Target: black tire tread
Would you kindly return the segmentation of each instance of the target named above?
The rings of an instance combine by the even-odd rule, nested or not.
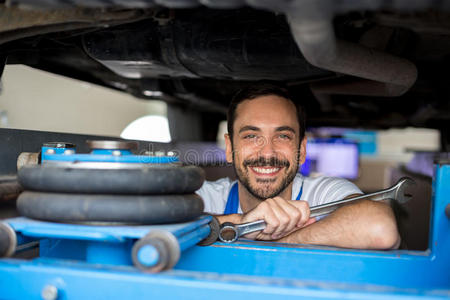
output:
[[[116,222],[146,224],[159,224],[185,222],[197,218],[202,214],[204,207],[203,201],[200,196],[195,194],[177,195],[148,195],[144,196],[130,195],[109,195],[85,194],[45,193],[41,192],[25,191],[19,197],[17,201],[17,208],[20,214],[24,216],[36,219],[59,222]]]
[[[39,165],[37,166],[27,166],[20,169],[18,173],[19,183],[27,190],[66,193],[109,194],[138,195],[171,194],[188,194],[193,193],[201,187],[205,177],[204,172],[201,168],[194,166],[175,166],[153,167],[137,169],[82,169],[58,167],[47,167]]]

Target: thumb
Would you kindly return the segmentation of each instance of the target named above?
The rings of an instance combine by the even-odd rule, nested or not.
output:
[[[309,218],[308,220],[301,228],[308,226],[316,222],[316,218],[314,216],[313,218]]]

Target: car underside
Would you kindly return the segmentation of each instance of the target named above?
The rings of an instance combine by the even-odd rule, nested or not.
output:
[[[449,145],[450,93],[450,3],[443,1],[327,1],[288,1],[244,0],[222,1],[209,0],[109,1],[10,0],[0,4],[0,64],[23,64],[39,69],[123,91],[145,100],[163,100],[169,104],[169,117],[176,118],[182,112],[202,122],[202,140],[215,140],[218,123],[226,118],[227,105],[235,91],[249,83],[263,80],[277,82],[286,85],[296,101],[301,102],[306,108],[309,126],[328,126],[369,128],[416,127],[436,128],[440,130],[444,149]]]
[[[212,296],[216,299],[283,298],[334,299],[448,299],[450,295],[449,253],[450,187],[450,1],[440,0],[0,0],[0,259],[0,294],[2,299],[200,299]],[[293,106],[273,97],[243,104],[234,124],[235,144],[224,134],[229,103],[239,89],[260,81],[286,86],[295,101],[306,109],[306,137],[297,149],[298,133]],[[248,240],[248,230],[261,231],[277,218],[291,226],[280,236],[271,235],[270,240]],[[136,126],[138,135],[125,135],[126,130],[151,117],[165,122],[143,122]],[[252,193],[251,183],[272,193]],[[150,132],[164,133],[162,141],[144,134]],[[290,215],[298,205],[303,208],[293,221]],[[275,203],[269,211],[258,213],[258,208]],[[365,193],[350,205],[349,197]],[[365,197],[392,205],[374,204]],[[317,239],[301,239],[302,232]],[[258,220],[245,219],[253,214]]]

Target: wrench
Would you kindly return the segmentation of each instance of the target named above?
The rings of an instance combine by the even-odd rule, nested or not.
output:
[[[414,180],[407,177],[403,177],[393,186],[387,189],[372,193],[336,201],[311,207],[310,212],[310,218],[322,216],[329,214],[338,208],[346,204],[357,200],[368,199],[375,201],[388,200],[386,199],[394,200],[402,204],[408,202],[412,196],[412,195],[404,193],[407,187],[415,184]],[[219,240],[226,243],[231,243],[235,241],[240,237],[246,234],[258,231],[264,230],[266,226],[265,220],[259,220],[242,224],[235,224],[228,222],[223,223],[219,232]]]

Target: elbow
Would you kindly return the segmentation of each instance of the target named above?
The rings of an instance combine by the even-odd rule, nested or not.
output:
[[[367,200],[358,204],[365,208],[360,210],[360,217],[364,218],[364,223],[365,248],[370,249],[382,249],[386,250],[399,248],[401,240],[398,230],[395,216],[390,206],[384,203]]]
[[[401,239],[400,235],[399,235],[395,219],[391,218],[380,218],[372,223],[370,230],[370,237],[369,239],[370,243],[369,248],[376,249],[387,249],[385,250],[394,249],[398,249],[400,245]]]

